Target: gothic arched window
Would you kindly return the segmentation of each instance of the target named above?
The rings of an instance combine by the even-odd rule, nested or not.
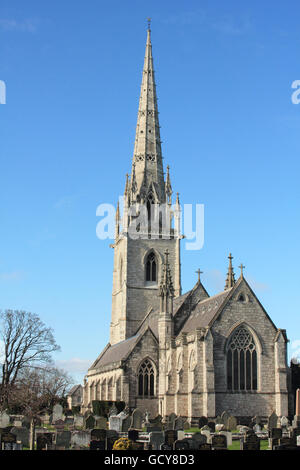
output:
[[[153,252],[151,252],[148,256],[146,262],[146,281],[152,282],[156,282],[157,280],[157,265],[156,258]]]
[[[155,379],[154,369],[152,363],[147,358],[141,365],[139,369],[138,376],[138,395],[141,397],[150,397],[154,396],[154,377]]]
[[[249,330],[244,327],[239,327],[233,334],[229,342],[227,350],[227,386],[228,390],[237,391],[246,391],[257,390],[257,354],[255,342]]]

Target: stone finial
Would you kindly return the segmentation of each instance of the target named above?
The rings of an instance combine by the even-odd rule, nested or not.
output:
[[[235,276],[232,264],[233,255],[230,253],[228,257],[229,261],[229,265],[228,270],[225,287],[224,291],[225,290],[227,290],[233,287],[236,281],[235,280]]]
[[[170,178],[170,174],[169,172],[170,168],[168,164],[167,169],[167,173],[165,187],[166,194],[168,201],[169,204],[171,204],[172,188]]]
[[[242,280],[244,278],[243,271],[245,268],[245,267],[241,262],[241,265],[239,267],[241,271],[241,272],[240,276]]]

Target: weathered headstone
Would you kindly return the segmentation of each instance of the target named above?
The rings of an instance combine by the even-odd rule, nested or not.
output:
[[[113,448],[113,446],[116,440],[118,440],[119,436],[118,432],[117,432],[113,430],[107,430],[106,443],[106,450],[112,450]]]
[[[249,432],[245,434],[243,439],[240,442],[240,450],[252,450],[256,451],[260,450],[260,440],[256,435],[254,432]]]
[[[65,421],[61,419],[57,420],[56,420],[53,425],[54,425],[55,429],[58,431],[63,431],[65,426]]]
[[[177,439],[177,431],[175,430],[170,430],[170,429],[165,431],[165,443],[171,445],[172,447],[174,443]]]
[[[0,411],[0,428],[5,428],[9,426],[10,424],[10,417],[7,413],[6,411],[2,411],[1,413]]]
[[[61,419],[64,419],[63,411],[63,407],[59,404],[56,404],[53,408],[52,417],[52,422],[54,422]]]
[[[78,429],[79,428],[83,428],[84,424],[84,417],[81,415],[75,415],[74,418],[74,427]]]
[[[93,415],[90,415],[86,418],[84,426],[86,430],[87,429],[94,429],[95,427],[95,419]]]
[[[131,419],[131,426],[129,426],[133,429],[141,430],[142,429],[143,419],[143,414],[139,409],[135,409],[132,414]]]
[[[237,429],[237,419],[233,416],[229,416],[229,417],[226,424],[226,429],[229,431],[233,431]]]
[[[105,417],[101,416],[97,416],[97,418],[95,415],[95,426],[100,429],[106,429],[107,427],[107,419]]]
[[[289,425],[289,421],[287,417],[283,416],[282,416],[280,420],[280,425],[284,432],[285,431],[286,431]]]
[[[91,431],[91,441],[97,440],[105,442],[107,431],[106,433],[106,429],[100,429],[96,428]]]
[[[71,437],[71,443],[70,441],[71,446],[87,447],[89,444],[91,439],[91,435],[90,431],[73,431]]]
[[[200,446],[207,443],[207,437],[203,434],[199,433],[195,433],[192,435],[192,439],[195,443],[196,449],[199,449]]]
[[[224,425],[225,425],[225,427],[227,426],[227,422],[230,416],[230,414],[226,411],[224,411],[221,415],[221,420]]]
[[[213,435],[211,440],[212,448],[216,450],[223,449],[227,449],[227,438],[225,435],[217,434],[218,435]]]
[[[183,439],[185,440],[176,440],[173,445],[173,449],[177,451],[186,450],[190,450],[191,448],[189,444],[188,439]],[[190,440],[192,441],[191,438]]]
[[[167,418],[166,429],[169,430],[174,430],[175,422],[175,421],[177,417],[177,416],[175,413],[171,413]]]
[[[60,431],[62,432],[57,432],[56,437],[56,446],[61,447],[62,447],[65,449],[69,449],[71,441],[71,432],[69,431]]]
[[[185,419],[183,417],[179,416],[175,418],[174,423],[174,429],[177,430],[182,430],[184,429],[184,425]]]
[[[11,433],[15,435],[17,441],[20,441],[23,447],[29,448],[29,438],[30,434],[29,430],[25,427],[14,427],[11,429]]]
[[[39,450],[47,450],[47,448],[53,444],[53,433],[38,433],[36,439],[36,449]]]
[[[160,431],[156,432],[151,432],[149,435],[150,444],[152,445],[152,450],[160,450],[161,445],[165,442],[165,439],[164,432]]]
[[[105,441],[96,440],[92,440],[90,443],[90,450],[105,450]]]
[[[269,417],[268,420],[268,430],[270,430],[274,428],[277,428],[278,417],[274,411]]]

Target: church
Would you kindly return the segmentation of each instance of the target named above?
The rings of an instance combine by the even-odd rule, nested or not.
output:
[[[83,394],[83,412],[89,408],[93,400],[125,401],[130,410],[137,408],[149,412],[152,418],[159,414],[164,417],[172,413],[186,417],[190,422],[202,416],[213,418],[226,411],[237,417],[269,416],[274,410],[279,417],[289,415],[290,389],[290,372],[287,362],[287,336],[285,330],[277,328],[245,278],[242,264],[240,277],[236,280],[230,253],[224,291],[210,297],[202,283],[200,269],[196,283],[188,292],[182,293],[180,247],[183,236],[180,230],[180,204],[178,193],[173,206],[169,166],[164,174],[150,29],[149,25],[148,29],[131,174],[126,178],[122,216],[118,205],[116,213],[115,239],[113,244],[114,256],[111,321],[109,342],[89,369],[84,381]],[[146,224],[135,223],[135,237],[131,236],[130,228],[142,209],[146,207]],[[154,207],[162,208],[158,224],[152,225]],[[165,230],[162,220],[172,220],[172,228]]]

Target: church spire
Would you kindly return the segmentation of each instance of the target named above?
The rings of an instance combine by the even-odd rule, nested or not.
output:
[[[137,187],[137,199],[146,200],[151,186],[154,185],[154,192],[156,195],[156,203],[162,203],[166,200],[161,145],[156,90],[153,63],[150,24],[148,24],[146,48],[143,71],[138,113],[134,151],[132,172],[135,172]]]
[[[233,258],[231,252],[228,257],[229,261],[229,265],[228,270],[225,287],[224,291],[225,290],[227,290],[233,287],[236,281],[235,280],[235,276],[232,264],[232,260]]]

